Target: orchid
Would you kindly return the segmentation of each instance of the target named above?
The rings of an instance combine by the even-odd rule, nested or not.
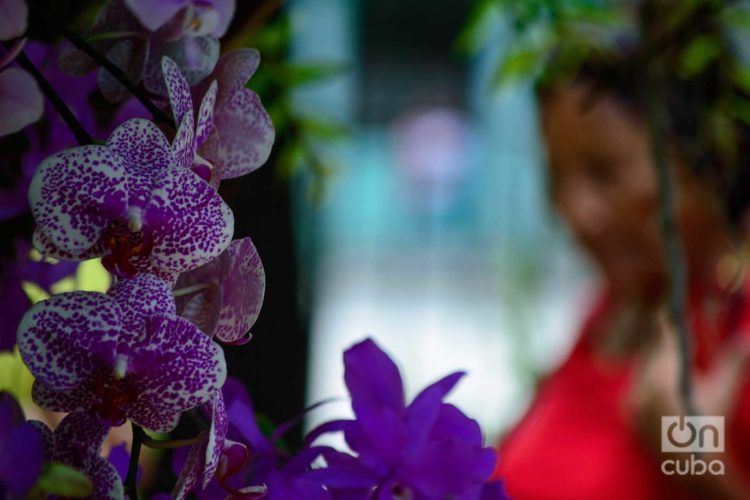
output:
[[[181,274],[176,285],[176,290],[184,290],[188,292],[175,298],[178,314],[199,326],[204,333],[225,343],[237,345],[246,343],[250,338],[249,331],[258,317],[263,300],[265,288],[265,275],[259,255],[250,238],[232,241],[228,248],[215,259],[197,269]]]
[[[42,472],[42,467],[47,458],[45,451],[45,443],[43,434],[37,426],[29,422],[25,422],[21,409],[10,394],[0,392],[0,497],[4,498],[15,497],[25,497],[34,485]]]
[[[213,72],[206,81],[216,80],[218,84],[214,117],[214,128],[200,151],[200,155],[212,162],[213,167],[210,180],[213,185],[218,185],[220,180],[238,177],[252,172],[265,163],[269,156],[275,137],[273,125],[257,94],[244,86],[258,68],[260,61],[260,54],[255,49],[238,49],[227,53],[220,58]],[[197,93],[206,92],[205,85],[198,87]]]
[[[166,95],[167,91],[161,75],[161,57],[165,55],[175,60],[191,86],[197,84],[212,72],[219,56],[219,37],[224,34],[234,14],[235,0],[223,0],[192,2],[185,0],[173,2],[138,0],[109,0],[101,9],[87,35],[96,49],[125,72],[133,83],[143,82],[147,90],[158,95]],[[84,74],[97,68],[97,63],[76,49],[69,48],[59,62],[65,70],[75,74]],[[105,97],[115,103],[128,95],[124,86],[103,68],[99,72],[99,85]]]
[[[173,468],[179,477],[172,497],[181,499],[191,492],[198,498],[207,500],[225,497],[241,499],[256,498],[287,498],[326,499],[330,497],[319,480],[313,477],[312,462],[331,449],[322,447],[308,448],[296,456],[289,458],[276,450],[275,443],[284,427],[280,427],[272,437],[266,437],[258,426],[252,403],[242,383],[237,380],[228,378],[222,390],[223,403],[222,410],[226,412],[223,437],[216,468],[210,467],[212,444],[220,442],[209,439],[192,446],[189,451],[178,450],[173,457]],[[196,488],[199,476],[203,476],[202,488]]]
[[[0,54],[0,137],[16,132],[39,119],[43,113],[44,99],[34,78],[25,71],[14,67],[7,67],[23,49],[26,39],[19,39],[9,48]],[[28,8],[24,0],[0,0],[0,41],[6,41],[20,37],[26,32],[28,13]]]
[[[35,245],[42,254],[59,259],[80,260],[103,256],[103,264],[113,273],[126,277],[147,271],[156,274],[173,283],[178,273],[195,268],[217,256],[229,245],[233,231],[234,218],[229,208],[212,188],[189,170],[178,165],[168,140],[154,124],[144,119],[130,119],[116,129],[105,145],[82,146],[57,153],[43,161],[36,171],[29,190],[29,199],[36,224]]]
[[[341,452],[326,454],[328,467],[319,471],[319,475],[330,491],[359,495],[356,498],[385,498],[389,495],[411,498],[479,498],[496,464],[496,454],[492,448],[483,447],[481,431],[477,422],[464,415],[458,408],[442,401],[464,374],[457,372],[447,376],[423,390],[409,405],[405,405],[403,384],[397,365],[369,338],[344,352],[345,381],[351,397],[356,420],[338,420],[322,424],[308,435],[308,442],[314,442],[321,434],[343,431],[347,443],[357,456]]]
[[[93,487],[91,498],[124,499],[124,491],[122,482],[116,468],[106,459],[100,455],[100,450],[110,428],[101,422],[96,416],[88,412],[78,412],[67,415],[52,433],[42,426],[38,426],[45,430],[46,446],[50,457],[52,461],[74,467],[79,470],[91,480]]]
[[[155,276],[143,274],[135,278],[119,282],[105,294],[94,292],[73,292],[56,295],[35,305],[25,314],[18,331],[18,343],[22,358],[36,378],[33,387],[33,398],[41,407],[53,411],[75,412],[90,411],[108,425],[121,425],[127,418],[148,429],[167,432],[176,425],[181,413],[204,403],[222,386],[227,371],[221,348],[189,322],[175,315],[174,303],[167,285]]]

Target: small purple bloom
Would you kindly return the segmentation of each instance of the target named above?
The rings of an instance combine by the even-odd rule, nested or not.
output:
[[[357,494],[359,498],[389,498],[393,495],[411,498],[478,498],[496,463],[496,453],[492,448],[484,447],[480,426],[454,406],[442,401],[464,374],[459,372],[447,376],[422,391],[411,404],[406,406],[402,381],[397,366],[373,341],[368,339],[350,348],[344,353],[345,381],[350,393],[356,420],[340,420],[322,424],[307,437],[310,443],[325,433],[343,431],[348,445],[356,453],[356,457],[336,452],[324,455],[329,467],[316,471],[320,480],[333,492]]]
[[[178,314],[199,326],[204,333],[225,343],[236,345],[245,343],[251,338],[249,331],[258,317],[263,300],[265,288],[265,274],[260,258],[250,238],[232,241],[229,247],[220,256],[201,267],[180,275],[176,285],[176,290],[195,290],[194,292],[178,296],[176,300]]]
[[[218,84],[214,117],[214,129],[199,152],[201,156],[212,162],[213,168],[210,182],[217,187],[220,180],[238,177],[252,172],[265,163],[269,156],[275,139],[275,132],[270,118],[257,94],[244,86],[258,68],[260,61],[260,53],[254,49],[239,49],[224,54],[207,80],[216,80]],[[200,93],[206,92],[206,86],[201,84]]]
[[[203,35],[210,35],[215,38],[219,38],[224,35],[234,14],[236,0],[125,0],[126,4],[146,28],[154,32],[168,22],[184,9],[186,12],[183,31],[194,36]]]
[[[102,256],[104,266],[120,277],[129,277],[145,271],[156,274],[173,284],[178,273],[198,267],[220,254],[230,243],[233,231],[234,219],[230,209],[210,186],[189,170],[178,165],[168,140],[153,122],[136,118],[125,122],[113,132],[105,146],[94,145],[78,147],[60,152],[44,160],[35,173],[29,191],[29,200],[37,227],[34,237],[34,245],[43,255],[66,260],[82,260]]]
[[[53,411],[73,412],[92,411],[102,422],[120,426],[127,418],[148,429],[167,432],[176,425],[181,413],[204,403],[223,385],[227,373],[222,349],[189,322],[176,316],[169,288],[163,281],[151,275],[142,274],[135,278],[119,282],[105,294],[94,292],[75,292],[60,294],[34,305],[24,316],[18,331],[18,342],[21,355],[35,378],[32,394],[35,402],[44,408]]]
[[[0,0],[0,41],[8,40],[22,36],[26,32],[28,16],[28,9],[25,0]]]
[[[9,393],[0,392],[0,497],[24,497],[35,484],[42,471],[43,465],[47,458],[45,450],[45,443],[43,434],[37,426],[30,422],[26,422],[20,407]]]

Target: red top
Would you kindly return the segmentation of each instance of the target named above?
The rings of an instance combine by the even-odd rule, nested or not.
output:
[[[542,384],[534,402],[525,417],[500,446],[500,462],[494,476],[503,478],[511,498],[524,499],[572,498],[579,499],[624,499],[691,498],[673,480],[661,473],[661,457],[639,440],[633,420],[625,406],[633,376],[633,359],[609,359],[596,352],[592,338],[602,321],[607,321],[610,307],[607,300],[601,300],[585,323],[580,338],[566,362]],[[689,318],[695,337],[695,369],[702,371],[709,367],[719,344],[735,333],[750,335],[750,302],[744,294],[737,294],[724,314],[711,326],[698,315],[692,313]],[[747,450],[735,459],[750,478],[750,399],[750,386],[746,382],[733,416],[727,416],[725,436],[727,451],[735,455],[733,449]]]

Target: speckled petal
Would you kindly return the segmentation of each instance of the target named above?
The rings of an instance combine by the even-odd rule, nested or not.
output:
[[[177,165],[183,168],[189,168],[192,164],[195,157],[196,148],[195,147],[195,132],[193,128],[193,119],[186,117],[181,122],[171,146],[173,156]]]
[[[176,500],[184,500],[196,485],[201,472],[203,460],[203,455],[205,447],[205,442],[201,442],[191,446],[187,456],[186,461],[178,476],[175,486],[172,492],[172,498]]]
[[[214,113],[217,91],[217,82],[215,81],[211,83],[211,84],[201,103],[196,126],[195,143],[195,147],[198,148],[202,145],[213,130]]]
[[[150,274],[142,273],[131,279],[123,280],[114,285],[107,293],[119,306],[122,312],[124,335],[137,335],[143,328],[148,317],[155,314],[176,315],[175,303],[169,287],[162,279]]]
[[[107,147],[122,159],[127,181],[129,206],[137,206],[143,208],[148,202],[154,187],[155,179],[169,169],[174,162],[169,141],[155,124],[145,119],[139,118],[133,118],[123,123],[112,133],[107,142]]]
[[[79,469],[92,480],[94,490],[91,498],[110,499],[122,499],[124,495],[123,485],[115,468],[104,458],[99,455],[102,444],[109,431],[109,427],[104,425],[93,415],[84,412],[70,413],[63,419],[53,433],[54,446],[53,461],[69,465]]]
[[[164,78],[167,89],[175,123],[182,124],[184,118],[189,116],[189,128],[194,128],[193,117],[193,106],[189,86],[177,64],[171,59],[165,56],[162,59],[161,65]]]
[[[188,296],[181,297],[177,297],[176,301],[179,315],[194,324],[204,333],[213,338],[221,311],[222,296],[222,291],[220,287],[215,285],[209,285],[209,287],[198,291]],[[176,288],[179,289],[181,283],[179,279]],[[183,275],[189,273],[183,273],[180,277],[181,280]]]
[[[50,388],[37,378],[32,385],[32,398],[35,403],[42,408],[49,411],[62,412],[78,412],[90,409],[96,400],[96,396],[88,390],[84,384],[80,385],[68,390],[56,391]]]
[[[102,256],[106,254],[107,250],[104,243],[101,239],[87,250],[80,254],[74,255],[69,252],[64,251],[55,246],[53,242],[43,233],[37,228],[35,228],[32,238],[33,247],[43,255],[47,257],[54,258],[60,260],[85,260]]]
[[[127,413],[132,420],[150,430],[167,432],[172,429],[176,423],[180,413],[204,403],[222,386],[226,377],[226,367],[223,352],[220,347],[189,322],[181,318],[154,314],[147,322],[145,337],[131,347],[131,368],[135,383],[141,391],[138,400],[129,409]]]
[[[203,488],[206,488],[218,469],[219,463],[224,450],[224,443],[227,435],[228,427],[228,420],[225,405],[221,389],[212,396],[210,404],[212,412],[212,418],[208,438],[206,444],[205,459],[205,463],[203,475]]]
[[[18,345],[24,361],[34,376],[54,390],[67,390],[75,387],[99,366],[110,364],[114,361],[118,337],[122,326],[119,309],[113,300],[103,294],[95,292],[71,292],[54,296],[33,306],[24,316],[18,330]]]
[[[275,138],[273,125],[257,94],[248,89],[242,88],[231,96],[222,107],[217,107],[214,119],[216,133],[211,135],[202,148],[202,156],[212,160],[219,165],[221,179],[238,177],[251,172],[263,165],[269,157]]]
[[[215,335],[219,340],[229,343],[235,343],[242,341],[258,317],[263,301],[265,289],[265,274],[259,255],[250,238],[244,238],[233,242],[227,250],[230,257],[230,270],[222,286],[222,304],[221,313],[215,331]]]
[[[105,147],[93,145],[74,148],[56,154],[43,161],[36,170],[29,189],[29,200],[34,218],[40,230],[60,249],[73,255],[81,255],[96,243],[113,220],[124,215],[126,211],[126,181],[121,159],[116,156]]]
[[[218,82],[217,107],[222,107],[229,98],[240,89],[245,87],[246,82],[250,79],[257,69],[260,63],[260,54],[256,49],[248,48],[244,48],[230,51],[220,57],[213,74]]]
[[[144,220],[153,231],[153,247],[150,258],[155,265],[166,270],[181,272],[196,268],[219,255],[230,244],[234,229],[234,218],[232,212],[213,188],[188,169],[174,167],[160,181],[160,187],[152,193],[152,202],[144,214]]]

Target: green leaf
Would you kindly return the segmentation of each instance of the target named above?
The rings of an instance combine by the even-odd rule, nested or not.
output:
[[[298,86],[312,83],[331,78],[339,75],[348,70],[348,65],[334,63],[314,62],[312,63],[295,63],[287,65],[281,69],[281,77],[289,86]]]
[[[702,35],[693,39],[683,51],[680,58],[679,70],[679,76],[684,79],[687,79],[701,73],[706,67],[711,62],[721,54],[722,49],[720,41],[715,37],[707,35]]]
[[[93,492],[93,486],[91,480],[81,472],[69,466],[57,463],[48,463],[45,466],[41,476],[34,487],[31,494],[32,497],[42,495],[56,495],[61,497],[76,498],[90,497]]]
[[[535,45],[526,45],[518,48],[512,51],[502,60],[493,77],[493,84],[498,86],[532,76],[539,67],[543,59],[545,52]]]
[[[330,140],[338,140],[347,137],[350,133],[349,128],[341,123],[330,120],[307,117],[303,117],[297,119],[298,125],[303,132],[315,137]]]

